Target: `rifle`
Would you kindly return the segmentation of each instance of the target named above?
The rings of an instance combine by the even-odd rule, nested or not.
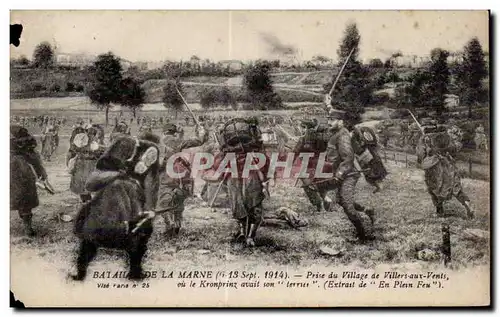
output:
[[[355,49],[356,48],[353,48],[347,58],[340,70],[328,94],[330,96],[331,96],[336,85],[342,73]]]
[[[190,113],[192,117],[196,124],[197,125],[200,127],[202,127],[199,122],[198,120],[188,105],[186,101],[179,90],[177,86],[177,84],[175,84],[175,88],[177,92],[181,98],[184,104]]]
[[[410,110],[408,109],[406,109],[410,114],[413,119],[417,125],[419,129],[422,133],[422,134],[426,135],[425,134],[423,127],[421,125]]]
[[[37,188],[38,187],[42,189],[45,190],[50,194],[53,195],[55,194],[55,190],[54,189],[47,179],[46,179],[42,181],[36,181]]]
[[[135,228],[130,232],[133,233],[134,233],[147,221],[154,218],[157,214],[161,214],[175,209],[175,207],[169,207],[164,209],[158,210],[146,211],[141,213],[140,216],[146,215],[145,216],[147,217],[145,217],[140,221],[136,224]]]
[[[281,131],[290,139],[296,142],[298,142],[299,138],[295,136],[292,135],[285,130],[282,126],[278,124],[276,127]]]

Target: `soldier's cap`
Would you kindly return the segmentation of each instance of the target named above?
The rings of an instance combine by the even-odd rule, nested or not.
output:
[[[327,119],[337,119],[335,120],[341,119],[344,117],[345,113],[345,111],[338,109],[330,108],[328,111],[327,116],[326,114]]]
[[[177,127],[176,125],[171,123],[168,123],[164,125],[162,131],[164,132],[173,133],[177,132]]]
[[[308,128],[312,128],[316,127],[318,123],[317,119],[313,118],[314,119],[302,119],[300,123],[302,127]]]

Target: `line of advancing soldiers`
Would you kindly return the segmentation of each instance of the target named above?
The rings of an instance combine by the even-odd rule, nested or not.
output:
[[[294,150],[296,154],[307,152],[314,153],[313,166],[321,153],[326,153],[329,169],[335,173],[332,179],[301,179],[305,193],[313,205],[320,211],[329,210],[332,202],[328,192],[337,191],[337,200],[353,225],[360,240],[364,241],[373,239],[373,211],[356,203],[354,197],[356,185],[363,172],[368,181],[377,187],[379,181],[383,180],[387,173],[376,151],[376,136],[368,132],[355,129],[351,132],[343,124],[341,111],[329,111],[327,127],[317,124],[306,126],[306,133],[301,137]],[[166,163],[171,156],[188,148],[199,147],[209,140],[208,128],[199,126],[195,138],[186,141],[183,136],[183,130],[170,123],[163,125],[163,135],[161,139],[153,134],[150,128],[140,132],[139,139],[148,140],[158,144],[163,158],[160,170],[160,175],[157,208],[162,209],[168,208],[169,212],[163,214],[167,228],[166,233],[170,236],[178,235],[181,227],[185,200],[193,193],[193,180],[190,175],[191,163],[179,157],[174,164],[174,169],[187,172],[183,178],[171,178],[166,171]],[[224,181],[230,198],[232,213],[239,225],[237,239],[244,241],[246,245],[253,246],[256,233],[263,220],[263,212],[262,203],[266,196],[268,180],[266,166],[261,170],[255,171],[245,178],[235,178],[222,174],[220,181]],[[92,200],[92,193],[86,188],[89,178],[95,170],[96,163],[106,150],[104,142],[104,130],[98,124],[77,125],[72,133],[66,163],[71,175],[70,190],[79,196],[83,204]],[[217,142],[219,154],[235,153],[238,167],[241,171],[248,153],[264,153],[263,143],[257,120],[238,118],[234,118],[223,124],[212,140]],[[13,139],[18,152],[26,149],[31,166],[36,166],[35,171],[37,176],[42,179],[47,178],[41,162],[32,162],[31,157],[35,157],[32,139],[29,149],[19,143],[29,134],[25,128],[18,128]],[[10,205],[21,212],[29,233],[33,233],[27,211],[39,205],[35,187],[29,196],[37,201],[25,206]],[[116,122],[115,127],[110,136],[111,143],[122,137],[130,137],[130,130],[125,122]],[[362,166],[355,166],[356,157]],[[370,149],[370,140],[375,141]],[[327,107],[331,103],[327,99]]]
[[[184,140],[184,130],[171,123],[164,124],[161,137],[154,134],[150,128],[143,129],[137,137],[132,137],[127,123],[117,121],[110,136],[111,146],[104,145],[104,130],[97,124],[79,124],[72,132],[66,163],[71,175],[70,190],[79,196],[83,204],[75,220],[75,233],[81,240],[77,263],[78,271],[74,278],[81,281],[85,276],[87,267],[99,246],[123,248],[130,254],[131,277],[140,278],[142,270],[141,264],[152,229],[152,221],[156,215],[162,215],[166,224],[166,236],[175,237],[181,230],[185,200],[193,195],[194,179],[191,174],[193,161],[177,155],[185,149],[203,146],[210,152],[217,153],[210,171],[204,175],[206,181],[226,186],[233,216],[239,227],[234,239],[249,247],[254,246],[257,232],[264,219],[263,201],[269,195],[268,185],[273,176],[268,175],[270,159],[260,168],[251,170],[247,176],[242,173],[251,156],[253,165],[258,165],[257,156],[267,154],[257,119],[234,118],[217,127],[215,133],[209,136],[208,129],[197,122],[196,137]],[[324,173],[332,172],[333,177],[324,179],[309,177],[300,179],[305,193],[318,212],[331,210],[333,201],[329,194],[336,191],[337,201],[354,227],[360,242],[374,240],[374,211],[363,206],[355,201],[356,184],[362,175],[378,191],[380,182],[386,177],[387,172],[378,153],[378,141],[373,129],[345,124],[343,120],[345,113],[332,109],[330,98],[325,98],[328,113],[326,125],[319,124],[317,120],[303,122],[302,134],[293,150],[295,163],[306,153],[311,154],[308,170],[310,176],[323,155],[326,159]],[[11,210],[18,210],[28,235],[33,236],[32,209],[39,205],[37,185],[54,192],[48,182],[47,175],[36,149],[36,141],[26,128],[11,124]],[[454,160],[436,150],[441,148],[446,154],[454,143],[451,137],[446,138],[423,131],[419,155],[426,177],[426,184],[440,216],[443,202],[454,195],[463,203],[472,218],[473,212],[469,206],[470,201],[462,191],[458,175],[453,168]],[[210,175],[227,165],[228,153],[234,154],[238,178],[225,171],[211,179]],[[449,186],[436,188],[431,186],[438,183],[436,176],[450,174]],[[171,177],[172,173],[184,173],[183,177]],[[167,164],[174,156],[173,165]]]

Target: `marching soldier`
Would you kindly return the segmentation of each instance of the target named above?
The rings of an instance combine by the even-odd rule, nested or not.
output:
[[[297,156],[300,153],[312,153],[315,155],[309,159],[309,164],[308,168],[309,172],[314,171],[318,161],[320,153],[325,152],[327,149],[328,139],[327,130],[320,126],[319,122],[315,119],[311,120],[303,120],[301,124],[302,131],[305,131],[304,135],[300,138],[295,147],[294,152]],[[326,191],[319,191],[317,186],[314,184],[314,180],[306,178],[301,180],[303,185],[302,186],[311,204],[315,206],[318,212],[324,212],[330,209],[331,200],[326,195]]]
[[[195,196],[201,200],[207,202],[205,203],[210,203],[211,200],[215,200],[218,194],[217,189],[220,186],[216,186],[209,182],[204,181],[201,190]],[[208,141],[203,145],[202,150],[205,153],[210,153],[215,157],[219,155],[220,151],[220,146],[219,142],[217,138],[217,134],[221,127],[220,125],[215,127],[215,131],[210,135]],[[221,189],[226,188],[225,184],[221,184]]]
[[[40,157],[36,150],[37,143],[34,137],[29,133],[27,129],[18,125],[11,125],[10,130],[10,149],[11,161],[10,166],[11,170],[10,189],[10,209],[18,211],[20,217],[23,221],[27,235],[34,237],[35,233],[32,227],[32,209],[36,208],[39,204],[39,200],[36,186],[37,180],[43,182],[47,181],[47,173],[43,165]]]
[[[126,122],[122,120],[123,121],[118,122],[118,118],[115,117],[115,125],[112,132],[111,133],[109,139],[112,144],[118,137],[126,135],[130,135],[130,132],[129,127]]]
[[[483,125],[480,124],[475,130],[474,142],[476,147],[476,150],[481,150],[488,151],[488,144],[485,132]]]
[[[189,175],[191,167],[190,163],[182,158],[178,158],[173,164],[173,168],[178,174],[185,170],[186,174],[184,178],[174,178],[167,174],[167,161],[173,155],[180,152],[185,149],[200,146],[208,140],[208,131],[200,126],[200,137],[184,141],[181,137],[182,130],[172,123],[164,125],[163,130],[164,159],[160,169],[160,174],[159,201],[158,200],[159,209],[174,207],[172,211],[163,214],[166,225],[166,235],[170,237],[178,235],[180,231],[182,223],[182,216],[184,209],[184,202],[190,195],[192,191],[192,180]]]
[[[236,241],[244,239],[245,245],[251,247],[255,245],[254,239],[257,231],[263,220],[263,210],[262,203],[266,195],[266,186],[268,182],[266,169],[267,165],[262,169],[250,171],[248,177],[242,177],[242,170],[246,161],[247,153],[257,153],[263,151],[263,144],[257,120],[254,118],[246,119],[238,118],[229,121],[225,124],[220,134],[221,138],[221,149],[223,154],[234,153],[236,157],[236,163],[238,171],[238,175],[227,176],[223,174],[223,179],[227,179],[227,184],[233,217],[238,221],[239,229],[236,239]]]
[[[361,173],[355,168],[354,163],[355,155],[351,141],[351,136],[348,130],[344,127],[342,118],[343,116],[342,112],[335,110],[331,108],[327,117],[330,128],[330,135],[327,147],[327,160],[333,164],[334,177],[330,181],[321,183],[319,187],[323,190],[337,189],[337,200],[356,230],[358,238],[362,241],[372,240],[374,238],[372,230],[373,215],[373,211],[355,203],[355,189]],[[328,95],[326,99],[327,106],[331,106],[331,100]]]
[[[80,196],[81,201],[84,203],[91,199],[91,194],[86,190],[85,186],[88,176],[94,171],[96,162],[103,153],[105,149],[104,142],[104,131],[100,125],[88,125],[84,127],[78,126],[74,129],[70,138],[70,147],[66,159],[66,165],[68,168],[71,175],[70,190],[74,193]]]
[[[56,150],[59,144],[58,127],[53,125],[48,125],[42,135],[42,154],[45,160],[50,161],[51,157]]]
[[[417,162],[424,171],[424,177],[428,192],[430,194],[438,216],[440,217],[444,215],[444,210],[443,205],[445,201],[449,200],[454,196],[465,207],[468,217],[473,218],[474,212],[471,207],[469,198],[465,193],[462,186],[458,168],[455,159],[453,155],[458,152],[461,145],[454,142],[449,132],[441,127],[426,127],[422,129],[422,133],[417,146]]]

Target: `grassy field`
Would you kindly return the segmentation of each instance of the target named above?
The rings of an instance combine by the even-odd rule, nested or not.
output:
[[[456,268],[489,263],[489,244],[485,241],[471,241],[460,234],[465,228],[475,228],[489,231],[490,203],[490,182],[464,179],[462,184],[470,197],[477,216],[474,220],[464,220],[464,209],[455,201],[448,202],[445,207],[447,218],[437,218],[424,184],[422,171],[412,168],[404,168],[389,161],[387,165],[390,172],[381,193],[371,194],[372,188],[362,179],[358,185],[357,198],[359,202],[376,210],[376,240],[368,244],[359,244],[354,237],[354,229],[338,205],[332,213],[315,213],[301,189],[279,182],[271,191],[271,199],[265,202],[266,213],[271,213],[279,207],[287,206],[309,220],[309,226],[300,230],[288,228],[262,227],[256,240],[257,248],[240,250],[230,243],[230,235],[236,227],[230,216],[223,195],[216,201],[219,207],[216,213],[201,205],[200,200],[188,199],[183,229],[179,238],[169,241],[163,236],[164,224],[160,216],[155,222],[155,231],[150,243],[146,266],[166,261],[178,268],[192,268],[203,264],[203,268],[216,267],[223,262],[244,266],[249,263],[257,263],[262,266],[285,265],[301,266],[318,261],[333,266],[354,264],[363,268],[372,267],[381,263],[417,263],[424,268],[440,263],[417,261],[416,252],[424,248],[439,249],[441,238],[440,224],[445,221],[452,226],[452,246],[453,262]],[[33,239],[24,238],[21,222],[16,212],[11,212],[11,257],[21,256],[27,250],[33,251],[37,259],[50,262],[61,275],[71,269],[77,241],[72,234],[72,223],[59,223],[56,216],[60,212],[75,213],[79,205],[77,197],[68,191],[70,178],[64,166],[64,155],[68,147],[67,138],[63,138],[54,160],[46,163],[49,177],[57,192],[53,197],[41,191],[40,196],[41,205],[35,210],[34,223],[38,236]],[[102,251],[90,268],[96,269],[110,261],[121,261],[119,252]],[[341,255],[333,258],[322,255],[319,251],[320,246],[328,246],[342,251]]]

